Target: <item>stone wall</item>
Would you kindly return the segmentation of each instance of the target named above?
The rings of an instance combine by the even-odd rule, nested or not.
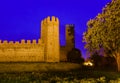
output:
[[[67,60],[67,54],[66,47],[65,46],[61,46],[60,49],[60,61],[62,62],[66,62]]]
[[[17,42],[9,41],[9,42],[5,40],[5,41],[2,42],[0,39],[0,62],[44,62],[44,45],[40,39],[39,39],[37,44],[36,40],[31,40],[33,41],[27,40],[27,42],[24,41],[26,40],[21,40],[21,42],[15,41]]]
[[[52,16],[52,18],[48,17],[41,21],[41,39],[38,40],[38,42],[37,44],[36,40],[29,41],[31,40],[24,41],[26,40],[16,41],[17,42],[9,41],[9,42],[5,40],[4,41],[0,40],[0,62],[54,62],[67,61],[67,54],[71,49],[75,47],[74,32],[74,25],[66,25],[66,45],[62,47],[62,45],[60,48],[59,33],[59,21],[57,17]]]

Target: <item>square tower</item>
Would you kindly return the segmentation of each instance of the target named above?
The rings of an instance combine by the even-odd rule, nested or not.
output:
[[[57,18],[53,16],[52,16],[51,20],[50,17],[45,18],[42,22],[41,25],[41,38],[44,43],[45,43],[45,58],[44,58],[46,62],[59,62],[60,61],[59,57],[60,55],[59,51],[60,47],[59,38],[59,22],[58,18]]]
[[[75,49],[75,38],[74,25],[72,24],[68,24],[67,23],[65,32],[66,36],[66,51],[68,52],[72,50],[74,47]]]

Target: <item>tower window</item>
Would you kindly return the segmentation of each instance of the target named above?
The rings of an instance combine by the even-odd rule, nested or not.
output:
[[[68,32],[70,32],[70,29],[68,29]]]

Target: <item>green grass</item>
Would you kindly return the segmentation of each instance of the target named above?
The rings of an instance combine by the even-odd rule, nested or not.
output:
[[[116,72],[97,71],[87,70],[88,71],[78,70],[80,71],[76,70],[78,71],[61,71],[57,72],[59,71],[53,72],[54,71],[44,72],[21,72],[17,73],[19,72],[5,73],[0,73],[0,83],[31,83],[29,82],[34,83],[44,83],[42,82],[54,83],[59,82],[64,83],[66,81],[69,83],[70,81],[74,83],[76,81],[80,81],[75,83],[79,83],[82,80],[84,79],[85,80],[89,79],[96,80],[100,79],[101,77],[105,77],[105,79],[107,82],[111,80],[118,80],[116,79],[120,78],[120,73]]]
[[[41,72],[52,71],[68,71],[81,68],[81,65],[80,64],[70,63],[36,63],[38,62],[34,63],[30,62],[32,63],[23,62],[25,63],[21,62],[15,63],[11,62],[13,63],[0,63],[0,71],[1,73],[8,72],[28,72],[37,71]]]
[[[88,83],[88,81],[90,81],[89,83],[109,83],[111,79],[112,80],[118,80],[116,79],[120,78],[120,72],[107,71],[103,71],[91,69],[87,69],[81,68],[82,67],[78,64],[70,63],[0,63],[0,83],[66,83],[64,82],[69,83]],[[100,82],[100,81],[104,81],[105,82]],[[115,81],[114,83],[116,83]]]

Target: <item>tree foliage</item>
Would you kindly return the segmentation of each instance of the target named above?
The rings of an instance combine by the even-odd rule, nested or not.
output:
[[[92,54],[93,55],[88,58],[94,63],[94,68],[96,69],[109,70],[116,70],[117,69],[117,65],[116,61],[114,57],[106,56],[102,56],[98,54],[100,53],[94,52],[96,53]]]
[[[86,48],[90,51],[100,50],[98,49],[103,48],[107,51],[111,51],[113,53],[120,51],[120,34],[119,36],[120,30],[120,0],[115,0],[117,1],[114,1],[108,4],[107,5],[104,9],[103,7],[103,11],[102,13],[97,15],[94,19],[91,19],[90,22],[89,20],[87,24],[88,28],[86,32],[84,34],[84,42],[86,42],[85,48]]]
[[[102,13],[98,14],[95,18],[88,21],[87,26],[88,27],[86,32],[84,32],[83,36],[84,34],[83,40],[86,44],[85,47],[88,51],[93,53],[101,49],[102,48],[103,48],[105,53],[107,54],[108,53],[115,57],[117,61],[120,61],[118,57],[120,56],[120,0],[114,0],[109,3],[103,8]]]

